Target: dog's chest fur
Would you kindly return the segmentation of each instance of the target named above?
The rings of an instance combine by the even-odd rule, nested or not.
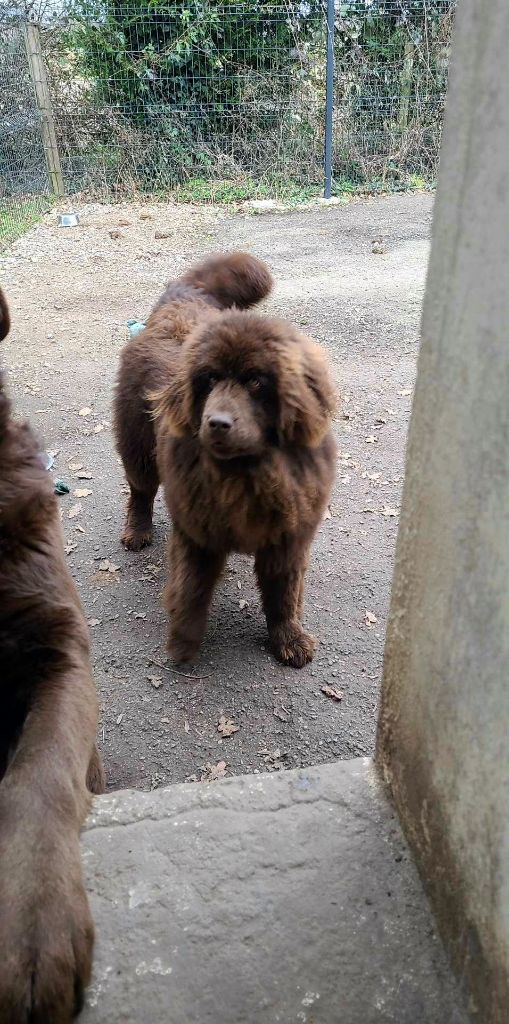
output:
[[[163,479],[167,504],[174,522],[201,547],[252,554],[263,548],[280,544],[283,538],[313,533],[323,514],[329,490],[332,471],[330,453],[331,439],[315,452],[298,452],[292,458],[278,450],[267,453],[263,459],[255,461],[216,462],[205,455],[196,439],[178,439],[166,438],[159,447],[159,462],[164,461]]]

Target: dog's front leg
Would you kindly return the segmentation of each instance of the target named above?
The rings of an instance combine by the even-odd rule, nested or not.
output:
[[[312,660],[316,647],[316,640],[303,630],[300,619],[302,615],[304,595],[304,578],[307,562],[307,549],[300,551],[297,545],[284,544],[263,549],[256,554],[255,568],[262,599],[270,640],[275,657],[280,661],[293,667],[300,668]]]
[[[87,773],[94,750],[97,710],[93,681],[87,672],[77,668],[55,672],[55,677],[38,686],[11,761],[0,785],[0,1012],[0,1024],[25,1024],[28,1020],[42,1024],[68,1024],[80,1008],[90,975],[94,932],[81,874],[79,832],[88,808]]]
[[[169,544],[169,582],[164,595],[164,603],[170,615],[170,623],[168,649],[173,661],[180,662],[191,660],[197,654],[206,629],[209,608],[214,589],[224,567],[225,553],[212,551],[199,547],[178,528],[174,528]]]

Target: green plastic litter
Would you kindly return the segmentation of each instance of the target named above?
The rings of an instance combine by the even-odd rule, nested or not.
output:
[[[65,481],[61,479],[56,479],[54,485],[54,494],[61,496],[70,493],[70,488],[65,482]]]

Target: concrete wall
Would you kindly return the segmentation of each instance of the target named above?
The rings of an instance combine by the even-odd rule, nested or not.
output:
[[[408,448],[407,469],[388,634],[377,757],[391,788],[457,969],[470,987],[475,1019],[506,1024],[509,1019],[509,0],[459,0],[453,62],[434,223],[432,251],[422,323],[422,340]]]

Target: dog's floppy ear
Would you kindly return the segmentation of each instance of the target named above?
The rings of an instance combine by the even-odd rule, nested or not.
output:
[[[185,361],[181,358],[179,364],[176,368],[170,383],[154,391],[148,393],[147,397],[153,408],[153,418],[161,421],[169,434],[175,437],[183,437],[192,430],[193,404],[191,387],[185,367]]]
[[[331,418],[336,408],[337,401],[325,355],[317,344],[300,335],[296,345],[285,352],[282,387],[280,397],[280,431],[285,441],[309,447],[317,447],[329,430]]]

